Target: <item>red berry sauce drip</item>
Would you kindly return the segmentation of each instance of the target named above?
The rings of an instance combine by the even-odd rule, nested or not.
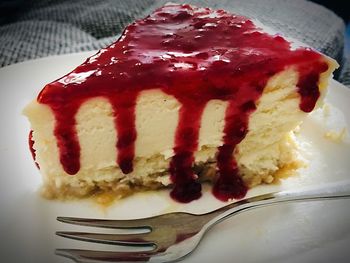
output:
[[[130,94],[116,94],[116,96],[111,96],[110,102],[113,106],[115,117],[115,125],[118,132],[117,145],[118,153],[117,162],[120,168],[125,175],[133,171],[134,145],[137,135],[135,124],[135,115],[136,97],[136,93],[134,92]]]
[[[40,169],[39,164],[35,161],[36,159],[36,152],[34,148],[33,149],[34,143],[33,136],[33,132],[32,129],[29,133],[28,141],[30,152],[31,150],[32,157],[38,169]]]
[[[75,115],[82,103],[93,97],[105,97],[111,102],[115,115],[115,126],[118,134],[116,162],[125,174],[132,172],[133,166],[135,141],[138,137],[135,125],[135,106],[139,93],[144,90],[157,89],[175,97],[181,104],[174,148],[174,155],[169,168],[174,186],[170,196],[181,202],[188,202],[201,197],[201,188],[192,169],[194,161],[194,153],[197,149],[202,112],[209,101],[215,99],[227,101],[229,105],[226,112],[223,143],[218,149],[217,162],[218,175],[213,190],[214,195],[221,200],[244,197],[247,189],[239,176],[237,164],[233,156],[236,146],[245,136],[248,130],[249,115],[255,110],[255,105],[260,97],[269,78],[289,66],[294,66],[299,72],[298,90],[301,97],[300,109],[308,113],[313,109],[319,96],[318,82],[320,74],[329,67],[320,54],[307,48],[291,49],[290,44],[280,36],[264,33],[245,17],[232,15],[222,10],[214,11],[210,9],[174,4],[162,7],[149,16],[128,26],[118,41],[99,52],[66,76],[47,85],[38,96],[38,101],[51,106],[56,118],[55,134],[57,138],[62,166],[68,174],[76,174],[80,168],[80,148],[75,128]]]
[[[171,195],[174,199],[185,203],[201,197],[201,184],[195,180],[195,176],[192,170],[192,168],[194,161],[194,157],[193,153],[197,150],[198,144],[199,131],[201,122],[201,116],[205,105],[201,104],[200,102],[195,104],[188,104],[183,101],[183,105],[187,105],[181,108],[179,113],[180,117],[176,133],[175,144],[174,150],[176,154],[172,159],[170,163],[170,172],[172,181],[175,182]]]

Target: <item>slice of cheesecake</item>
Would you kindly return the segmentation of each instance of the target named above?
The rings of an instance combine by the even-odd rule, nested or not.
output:
[[[201,197],[201,181],[212,181],[214,195],[222,200],[244,197],[248,188],[263,183],[272,183],[281,172],[296,168],[295,147],[293,132],[307,114],[314,109],[324,93],[329,78],[337,65],[335,61],[307,47],[293,44],[279,35],[268,32],[248,18],[230,14],[222,10],[214,10],[186,5],[169,4],[157,10],[149,16],[128,26],[117,41],[88,59],[74,70],[61,78],[45,86],[36,99],[25,108],[24,113],[29,118],[32,130],[30,140],[35,159],[43,176],[45,195],[52,198],[64,198],[74,196],[86,196],[101,192],[110,192],[119,197],[144,189],[171,188],[171,196],[181,202],[188,202]]]

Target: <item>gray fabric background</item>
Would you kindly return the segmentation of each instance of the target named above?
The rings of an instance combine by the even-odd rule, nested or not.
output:
[[[0,67],[23,61],[52,55],[99,49],[113,42],[127,24],[148,14],[170,0],[41,0],[17,1],[11,2],[13,14],[0,22]],[[295,38],[336,59],[342,66],[335,76],[345,84],[350,85],[350,66],[343,57],[344,47],[344,35],[345,27],[343,21],[331,11],[314,3],[302,0],[289,1],[285,0],[190,0],[184,1],[178,0],[177,3],[185,2],[207,7],[219,8],[260,20],[263,23],[288,36]],[[6,8],[0,7],[6,13]],[[17,2],[19,7],[13,6]]]

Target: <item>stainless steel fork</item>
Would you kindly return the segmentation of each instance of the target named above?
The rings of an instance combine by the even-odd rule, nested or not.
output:
[[[72,249],[57,249],[56,254],[70,258],[77,262],[171,262],[180,260],[195,249],[206,232],[213,225],[241,212],[255,208],[295,201],[305,201],[350,198],[350,181],[338,183],[328,184],[321,187],[306,189],[302,191],[289,191],[266,194],[249,198],[230,204],[211,212],[200,215],[180,212],[166,214],[142,219],[126,220],[110,220],[63,217],[58,217],[57,220],[61,222],[86,226],[119,229],[133,230],[133,233],[127,234],[106,234],[75,232],[56,232],[57,235],[73,239],[92,242],[130,246],[141,246],[145,248],[149,247],[151,249],[134,252],[123,252],[99,251]],[[135,234],[135,229],[144,232]]]

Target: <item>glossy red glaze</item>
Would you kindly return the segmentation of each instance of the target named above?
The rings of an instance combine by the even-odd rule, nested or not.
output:
[[[133,169],[134,150],[137,133],[135,126],[135,107],[138,96],[142,90],[158,89],[175,97],[182,105],[180,110],[174,150],[175,154],[169,168],[174,187],[170,195],[175,199],[185,203],[201,197],[201,187],[192,171],[194,153],[197,149],[202,112],[208,101],[215,99],[228,101],[229,105],[226,112],[223,145],[219,147],[217,159],[218,175],[213,191],[216,197],[222,200],[241,198],[246,194],[247,189],[238,175],[238,168],[233,156],[236,145],[244,138],[248,130],[249,115],[255,110],[255,105],[270,77],[292,65],[299,71],[300,78],[298,88],[301,99],[300,108],[308,113],[313,109],[319,96],[318,81],[320,74],[329,68],[320,54],[307,48],[291,49],[290,43],[278,35],[269,35],[258,28],[247,18],[230,14],[222,10],[214,10],[174,4],[162,7],[149,16],[128,26],[118,41],[100,51],[70,73],[62,78],[47,85],[38,97],[38,101],[51,107],[56,118],[55,134],[60,152],[60,160],[65,171],[69,174],[76,174],[80,168],[80,148],[75,128],[75,115],[82,103],[93,97],[106,97],[111,103],[115,113],[115,124],[118,136],[116,161],[124,173],[130,173]]]

